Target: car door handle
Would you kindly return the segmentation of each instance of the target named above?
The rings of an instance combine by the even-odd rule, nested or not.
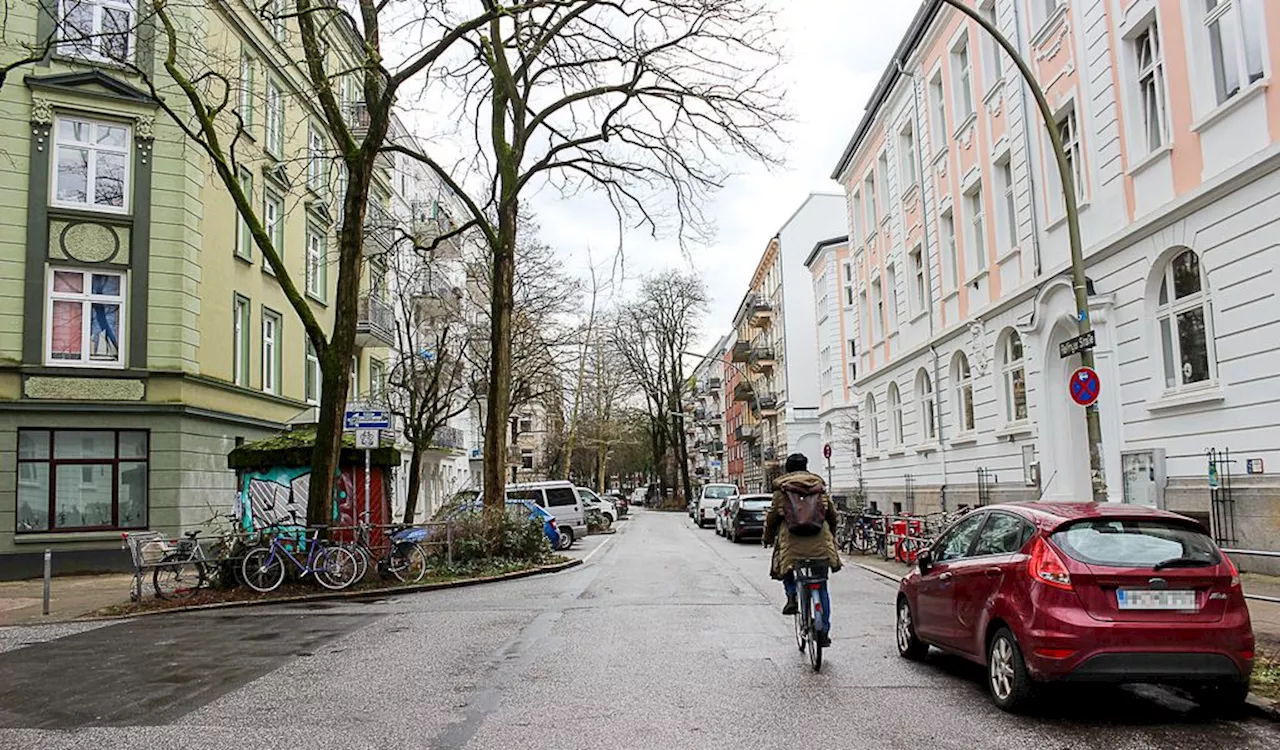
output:
[[[953,576],[951,572],[945,572],[939,575],[939,580],[944,583],[950,581]]]
[[[996,567],[990,567],[984,570],[984,574],[988,577],[994,578],[1000,576],[1002,572],[1000,568]]]

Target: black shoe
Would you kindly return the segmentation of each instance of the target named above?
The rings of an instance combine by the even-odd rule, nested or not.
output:
[[[798,601],[796,596],[792,595],[787,597],[786,602],[782,610],[782,615],[795,615],[798,611]]]
[[[820,631],[815,634],[815,639],[818,645],[824,648],[831,647],[831,640],[828,633],[823,631]]]

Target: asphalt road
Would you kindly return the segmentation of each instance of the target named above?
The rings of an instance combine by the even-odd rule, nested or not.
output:
[[[1103,748],[1280,748],[1280,726],[1260,720],[1206,721],[1189,704],[1159,690],[1093,690],[1062,694],[1030,718],[1004,715],[987,702],[979,671],[943,656],[915,665],[897,658],[892,639],[893,585],[851,566],[832,578],[834,641],[821,674],[814,675],[795,648],[790,619],[780,616],[781,587],[767,577],[767,553],[758,546],[735,545],[693,527],[683,515],[638,511],[616,535],[585,540],[586,565],[557,574],[486,586],[357,603],[331,603],[145,618],[120,623],[0,629],[0,748],[449,748],[707,748],[875,747],[941,750]]]

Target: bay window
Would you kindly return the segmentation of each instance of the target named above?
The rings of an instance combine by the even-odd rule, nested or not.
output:
[[[129,184],[130,128],[122,124],[75,117],[59,116],[56,120],[54,134],[54,149],[53,204],[61,206],[124,213],[126,209]]]

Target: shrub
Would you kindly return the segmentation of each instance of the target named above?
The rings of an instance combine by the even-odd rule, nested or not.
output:
[[[462,512],[453,515],[453,560],[456,565],[492,559],[537,563],[548,561],[552,552],[540,518],[509,510],[499,515],[499,526],[491,544],[486,532],[486,513],[479,511]],[[439,549],[438,556],[443,557],[445,552]]]

